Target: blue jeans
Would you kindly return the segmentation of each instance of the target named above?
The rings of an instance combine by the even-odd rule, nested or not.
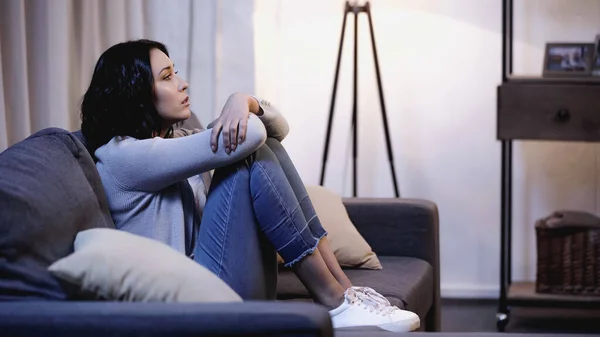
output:
[[[277,284],[277,266],[276,251],[285,260],[286,266],[290,266],[315,250],[320,240],[326,233],[317,217],[304,185],[291,160],[280,142],[272,138],[268,138],[265,144],[249,157],[235,164],[215,170],[204,210],[194,254],[194,260],[209,269],[224,281],[244,299],[275,299]]]

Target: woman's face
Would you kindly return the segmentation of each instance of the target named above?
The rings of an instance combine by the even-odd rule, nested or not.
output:
[[[168,56],[158,49],[152,49],[150,53],[150,59],[152,71],[154,78],[154,88],[156,100],[156,109],[165,122],[164,129],[166,129],[175,123],[188,119],[191,113],[190,108],[190,102],[186,91],[189,84],[177,75],[172,62]]]

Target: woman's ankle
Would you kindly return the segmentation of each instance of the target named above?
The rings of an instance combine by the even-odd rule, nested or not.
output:
[[[345,290],[350,288],[353,287],[353,286],[350,280],[344,275],[344,277],[336,277],[336,278],[338,282]]]
[[[328,310],[331,310],[336,308],[340,306],[344,301],[345,300],[344,293],[340,294],[342,295],[336,296],[326,295],[313,296],[314,298],[314,302],[321,305],[325,306]]]

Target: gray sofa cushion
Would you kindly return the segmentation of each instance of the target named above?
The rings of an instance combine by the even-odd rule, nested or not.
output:
[[[433,268],[426,262],[419,259],[407,257],[379,256],[380,260],[383,266],[383,270],[345,269],[346,274],[355,286],[369,286],[388,298],[392,304],[396,305],[400,308],[416,312],[423,321],[433,301]],[[307,299],[311,297],[301,282],[290,269],[284,269],[279,273],[278,288],[278,299],[284,300],[297,299]]]
[[[0,234],[0,300],[39,299],[49,299],[60,300],[76,295],[74,288],[69,289],[62,284],[47,271],[47,266],[73,252],[73,243],[75,236],[79,231],[91,228],[104,227],[114,228],[100,179],[93,162],[86,149],[68,131],[53,128],[40,131],[0,153]]]

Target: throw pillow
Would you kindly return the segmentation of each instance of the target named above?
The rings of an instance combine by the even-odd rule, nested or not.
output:
[[[324,187],[311,185],[306,187],[310,198],[314,206],[317,215],[320,220],[323,227],[328,233],[327,238],[339,264],[343,267],[350,267],[368,269],[382,269],[382,265],[370,246],[360,234],[350,219],[344,205],[341,197],[334,192]],[[279,263],[283,263],[283,260],[278,256]]]
[[[78,233],[75,240],[75,252],[49,266],[50,273],[63,280],[78,285],[84,293],[91,293],[102,299],[127,301],[164,302],[242,302],[241,298],[231,288],[215,275],[205,268],[167,245],[158,241],[114,229],[90,229]]]

